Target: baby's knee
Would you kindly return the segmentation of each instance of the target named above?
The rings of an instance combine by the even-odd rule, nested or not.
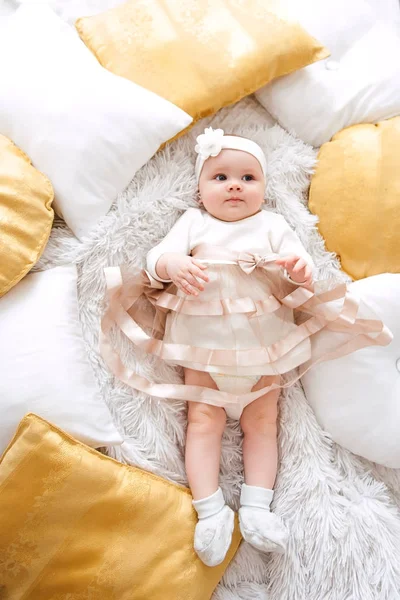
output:
[[[203,434],[215,433],[222,436],[226,422],[226,414],[224,409],[219,407],[214,406],[201,403],[189,402],[188,415],[188,425],[191,429]]]
[[[278,399],[272,399],[272,398],[255,406],[249,405],[245,408],[241,417],[241,426],[244,434],[253,432],[265,435],[276,435],[278,412]]]

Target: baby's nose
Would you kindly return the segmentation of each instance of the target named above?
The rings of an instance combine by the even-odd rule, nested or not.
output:
[[[241,182],[239,181],[231,181],[229,184],[229,190],[240,190],[241,188]]]

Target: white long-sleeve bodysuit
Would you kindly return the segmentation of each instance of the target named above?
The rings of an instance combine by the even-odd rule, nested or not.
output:
[[[245,251],[251,248],[265,249],[265,254],[274,253],[284,255],[295,254],[305,259],[312,268],[313,264],[312,258],[305,249],[297,235],[282,216],[263,209],[254,215],[238,221],[228,222],[217,219],[205,211],[195,208],[190,208],[181,216],[164,239],[147,253],[147,271],[156,279],[160,281],[170,281],[160,279],[156,272],[156,264],[161,255],[168,252],[175,252],[189,255],[193,249],[201,244],[209,244],[239,251]]]

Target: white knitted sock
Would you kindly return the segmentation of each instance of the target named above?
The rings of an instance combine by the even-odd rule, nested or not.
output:
[[[220,487],[214,494],[203,499],[192,502],[194,507],[197,512],[199,519],[195,529],[194,544],[194,548],[197,554],[204,564],[211,567],[220,564],[224,560],[231,543],[234,524],[234,513],[225,503],[224,496]]]
[[[281,518],[270,511],[270,505],[273,498],[273,490],[265,488],[243,484],[241,493],[239,515],[240,530],[244,539],[253,546],[263,552],[276,552],[281,553],[285,552],[288,538],[288,532]]]

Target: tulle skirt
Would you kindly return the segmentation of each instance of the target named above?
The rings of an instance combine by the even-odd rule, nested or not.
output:
[[[314,365],[323,360],[332,360],[369,345],[388,345],[392,338],[391,333],[364,300],[352,294],[345,284],[332,286],[327,282],[316,282],[311,290],[290,282],[276,262],[277,255],[263,255],[260,251],[238,252],[207,246],[197,248],[196,258],[207,263],[209,279],[199,296],[187,296],[172,283],[164,284],[155,280],[145,271],[114,267],[106,269],[109,304],[102,320],[100,340],[101,353],[113,374],[132,388],[156,397],[182,399],[235,409],[239,414],[246,405],[274,389],[290,386]],[[249,377],[290,373],[283,382],[282,377],[254,391],[224,391],[199,385],[174,384],[149,380],[127,368],[113,344],[111,332],[115,328],[123,332],[133,346],[170,364],[219,375]]]
[[[207,357],[207,362],[197,362],[195,356],[190,356],[190,351],[183,360],[166,359],[170,363],[206,372],[240,375],[274,375],[288,372],[311,358],[311,346],[309,336],[291,349],[272,360],[273,349],[278,350],[279,343],[286,339],[297,329],[294,319],[293,309],[277,302],[273,286],[264,272],[255,269],[251,274],[247,274],[236,265],[224,264],[209,264],[207,270],[209,281],[205,285],[205,289],[196,296],[188,296],[178,289],[176,295],[183,300],[179,310],[168,312],[163,340],[166,344],[191,346],[212,350],[214,359]],[[230,350],[237,359],[228,364],[229,355],[217,357],[216,350]],[[252,357],[246,360],[247,353]]]

